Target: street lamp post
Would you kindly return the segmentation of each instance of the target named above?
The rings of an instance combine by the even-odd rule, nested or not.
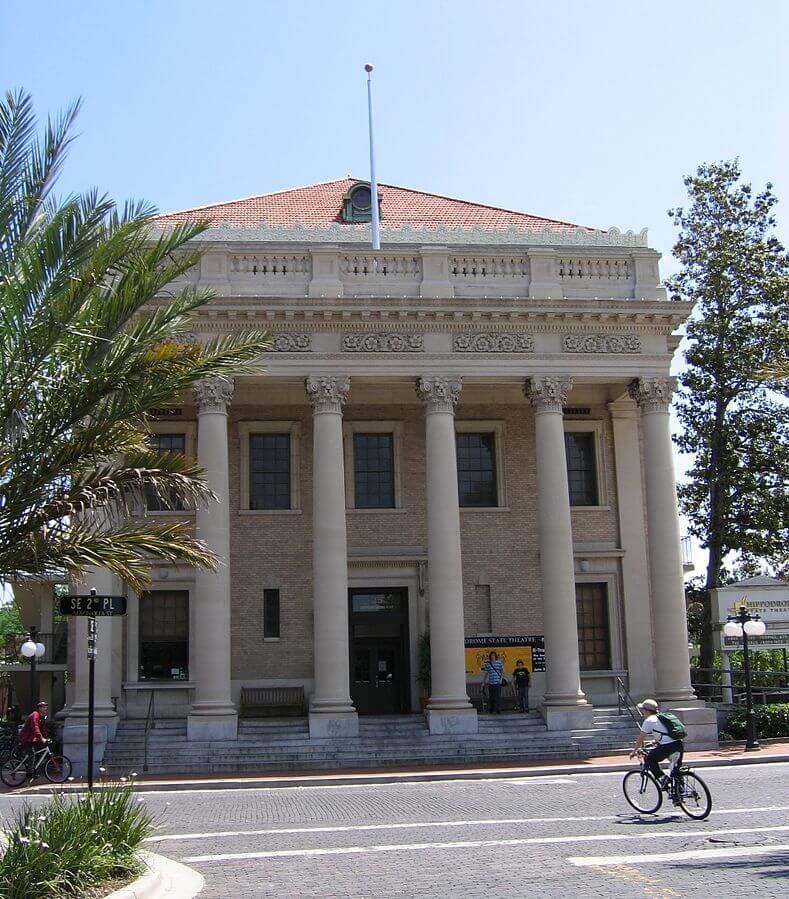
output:
[[[36,640],[38,635],[37,628],[33,626],[29,630],[29,634],[28,639],[24,642],[20,648],[21,655],[30,660],[30,684],[31,710],[35,711],[38,699],[37,690],[37,661],[44,656],[46,650],[44,645]]]
[[[746,751],[760,749],[757,734],[755,711],[753,705],[752,687],[748,638],[762,636],[766,633],[766,625],[758,614],[751,615],[745,606],[741,606],[735,616],[727,616],[727,621],[723,628],[723,632],[726,637],[742,637],[743,643],[743,660],[746,684]]]

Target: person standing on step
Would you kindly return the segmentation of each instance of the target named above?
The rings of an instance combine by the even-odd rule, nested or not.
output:
[[[529,698],[530,672],[524,665],[523,661],[519,659],[513,672],[514,683],[517,691],[518,705],[519,712],[524,713],[529,713]]]
[[[491,651],[487,660],[484,665],[485,674],[483,684],[488,686],[489,700],[489,709],[491,714],[499,714],[501,707],[500,696],[501,686],[507,682],[504,678],[503,665],[495,651]]]

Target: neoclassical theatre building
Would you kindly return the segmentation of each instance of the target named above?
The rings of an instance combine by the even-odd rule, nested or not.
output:
[[[118,717],[145,718],[154,693],[157,716],[187,718],[189,739],[233,739],[244,702],[277,704],[277,687],[302,688],[313,738],[355,736],[360,716],[425,712],[432,733],[474,733],[478,715],[467,694],[480,680],[480,653],[499,646],[508,671],[522,655],[533,669],[532,698],[551,730],[584,727],[595,705],[615,703],[618,677],[636,698],[653,694],[672,705],[692,705],[679,530],[669,420],[671,359],[690,305],[667,301],[645,232],[604,231],[389,185],[379,186],[382,250],[370,251],[371,185],[350,178],[161,216],[159,228],[198,218],[212,222],[198,242],[206,252],[190,280],[217,293],[193,320],[196,340],[254,326],[268,329],[273,339],[263,375],[202,384],[175,409],[161,410],[152,437],[158,446],[197,455],[220,502],[192,512],[149,502],[148,516],[187,519],[223,562],[216,573],[155,564],[151,593],[130,596],[128,617],[100,621],[98,672],[97,715],[111,727]],[[67,715],[76,723],[87,713],[83,619],[72,621]],[[431,682],[418,677],[429,630]],[[94,584],[100,592],[124,589],[99,571]]]

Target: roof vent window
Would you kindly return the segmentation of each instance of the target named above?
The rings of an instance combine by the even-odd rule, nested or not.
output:
[[[372,198],[371,189],[368,183],[357,183],[350,188],[343,198],[342,218],[346,223],[371,222],[371,202]],[[379,215],[381,202],[380,193],[378,199],[379,207]]]

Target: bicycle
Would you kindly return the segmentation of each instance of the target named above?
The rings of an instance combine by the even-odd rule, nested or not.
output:
[[[28,778],[32,779],[43,765],[43,774],[50,783],[62,783],[70,776],[72,768],[71,762],[66,756],[54,754],[48,742],[39,750],[32,749],[29,753],[16,753],[6,760],[0,767],[0,778],[4,784],[12,788],[20,786]]]
[[[664,790],[673,801],[693,820],[702,820],[708,817],[712,808],[711,794],[705,782],[687,766],[683,766],[683,753],[676,753],[670,757],[672,761],[666,787],[662,788],[651,773],[645,768],[646,752],[639,750],[641,761],[640,769],[627,772],[622,783],[624,795],[627,801],[636,811],[646,814],[655,814],[662,806]]]

